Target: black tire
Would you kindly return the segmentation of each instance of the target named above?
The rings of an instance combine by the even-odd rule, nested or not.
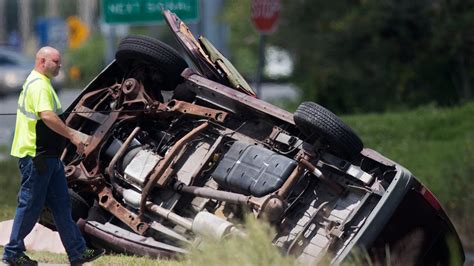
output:
[[[75,192],[71,189],[69,189],[69,193],[71,201],[71,212],[73,220],[76,222],[81,218],[84,219],[88,216],[88,212],[90,208],[90,206],[84,198],[77,193]]]
[[[73,221],[76,222],[81,218],[85,219],[88,216],[88,212],[90,207],[84,198],[75,192],[71,189],[68,190],[71,204],[71,213]],[[46,227],[52,230],[56,230],[56,227],[54,221],[53,215],[51,211],[48,207],[45,207],[40,217],[39,222]]]
[[[108,221],[111,215],[101,207],[97,201],[94,201],[93,205],[92,206],[89,210],[88,212],[87,219],[85,220],[91,221],[95,221],[104,224]]]
[[[361,140],[352,129],[348,126],[338,117],[333,113],[325,108],[313,102],[303,102],[299,106],[294,114],[294,120],[297,127],[308,139],[309,142],[314,142],[319,138],[326,142],[331,147],[332,147],[335,153],[342,156],[346,159],[351,159],[358,155],[363,148],[363,144]]]
[[[118,47],[115,57],[118,64],[125,72],[136,63],[144,63],[151,67],[152,71],[148,73],[156,73],[155,69],[161,74],[162,83],[161,90],[173,90],[182,81],[182,77],[180,75],[184,69],[188,67],[186,61],[180,56],[176,50],[164,43],[156,39],[146,36],[134,35],[123,38]]]

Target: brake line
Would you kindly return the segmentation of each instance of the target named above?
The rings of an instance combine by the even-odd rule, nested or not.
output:
[[[78,111],[64,112],[61,114],[72,114],[91,113],[102,113],[106,114],[111,113],[132,113],[141,112],[145,112],[148,110],[111,110],[109,111]],[[15,116],[18,114],[16,113],[0,113],[0,116]]]

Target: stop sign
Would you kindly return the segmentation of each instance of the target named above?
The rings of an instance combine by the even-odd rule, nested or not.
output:
[[[276,28],[280,12],[280,0],[252,0],[251,9],[251,18],[254,25],[259,32],[264,33],[269,33],[273,32]]]

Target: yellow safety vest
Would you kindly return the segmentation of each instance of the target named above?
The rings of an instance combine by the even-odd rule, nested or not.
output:
[[[50,79],[37,71],[33,70],[28,77],[25,82],[19,97],[14,138],[12,144],[11,155],[20,158],[27,156],[35,157],[39,153],[38,148],[45,149],[44,141],[38,142],[40,138],[55,138],[57,134],[46,127],[39,117],[39,113],[45,111],[52,111],[57,114],[61,114],[61,105],[58,97],[51,84]]]

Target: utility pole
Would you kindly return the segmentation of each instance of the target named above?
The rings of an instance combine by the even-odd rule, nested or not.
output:
[[[83,23],[87,26],[89,31],[92,31],[93,29],[94,22],[96,13],[98,6],[98,0],[77,0],[77,4],[78,12],[79,16]]]
[[[21,41],[21,45],[22,49],[24,52],[26,51],[27,43],[31,34],[31,19],[32,15],[31,6],[31,0],[19,0],[19,5],[18,14],[20,29]]]
[[[201,1],[201,10],[200,15],[199,30],[198,32],[204,36],[213,43],[213,44],[224,56],[228,56],[228,51],[226,43],[227,27],[221,23],[217,23],[218,18],[224,5],[224,0],[214,0],[212,1]]]
[[[7,23],[6,16],[7,18],[6,5],[6,1],[8,0],[0,0],[0,43],[5,43],[7,39],[6,26],[7,28],[6,21]]]
[[[58,17],[59,15],[59,10],[58,8],[59,0],[47,0],[47,16],[50,17]]]

